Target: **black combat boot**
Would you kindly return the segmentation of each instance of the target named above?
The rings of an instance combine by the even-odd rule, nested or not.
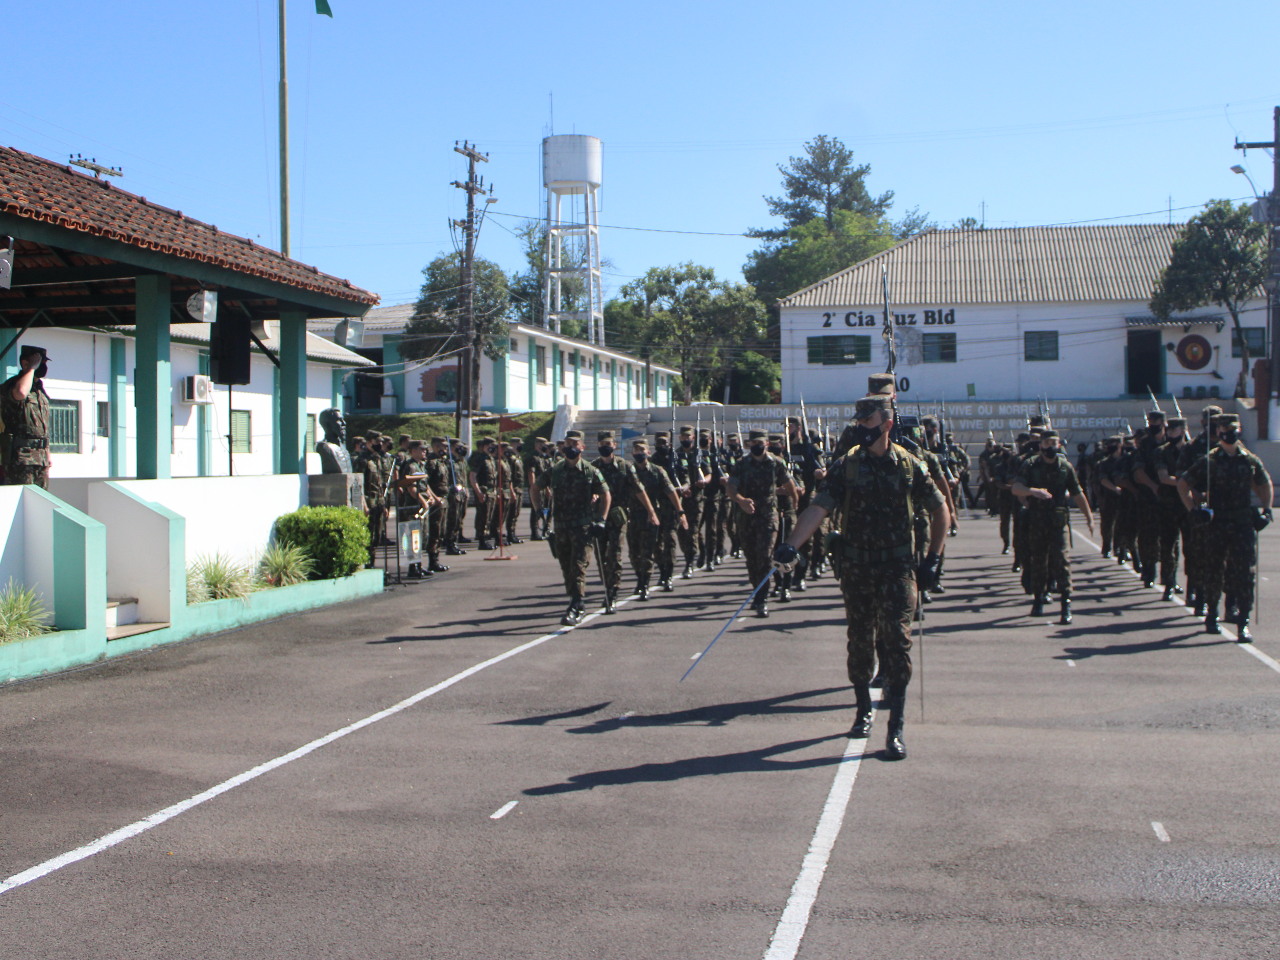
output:
[[[1047,599],[1044,595],[1038,594],[1034,598],[1032,606],[1029,615],[1032,617],[1042,617],[1044,614],[1044,605]]]
[[[1060,618],[1059,623],[1066,626],[1072,622],[1071,606],[1070,601],[1070,596],[1065,594],[1061,596]]]
[[[1165,584],[1162,596],[1162,601],[1170,601],[1173,599],[1174,591],[1174,584]]]
[[[685,566],[681,576],[682,579],[692,579],[693,577],[694,565],[692,559],[686,558]]]
[[[447,572],[450,568],[446,565],[440,563],[438,553],[430,555],[428,569],[433,573],[440,573]]]
[[[616,613],[615,598],[615,591],[611,588],[605,590],[604,609],[605,614],[610,615]]]
[[[1235,597],[1229,594],[1224,594],[1224,598],[1223,615],[1222,619],[1229,623],[1235,623],[1239,614],[1238,606]]]
[[[873,709],[869,685],[854,685],[856,705],[855,721],[849,733],[851,739],[864,739],[868,737],[871,731],[873,723]]]
[[[1236,621],[1237,627],[1237,643],[1244,644],[1251,643],[1253,638],[1249,628],[1249,618],[1246,613],[1242,612]]]
[[[792,577],[792,573],[785,573],[780,579],[778,595],[779,602],[791,602],[790,584]]]
[[[768,602],[766,597],[759,595],[754,604],[754,608],[758,617],[766,619],[769,615]]]
[[[450,542],[445,545],[445,554],[452,556],[458,556],[465,555],[467,551],[457,546],[456,543]]]
[[[931,589],[931,593],[944,594],[946,591],[942,584],[942,578],[944,573],[945,561],[945,556],[939,558],[934,585]]]
[[[901,760],[906,758],[907,752],[903,735],[906,692],[906,684],[899,684],[886,691],[886,700],[889,710],[888,726],[884,758],[891,760]]]
[[[1204,633],[1218,635],[1222,634],[1217,611],[1216,606],[1211,608],[1207,607],[1204,619]]]
[[[582,621],[585,611],[585,604],[582,598],[574,596],[571,601],[569,606],[561,620],[561,624],[565,626],[576,626]]]
[[[649,594],[648,577],[640,581],[637,586],[637,596],[640,601],[647,601],[649,598]]]

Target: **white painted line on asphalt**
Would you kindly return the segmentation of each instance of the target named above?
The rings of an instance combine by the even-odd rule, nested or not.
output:
[[[833,847],[838,836],[867,741],[863,738],[848,741],[800,872],[792,887],[791,893],[763,960],[795,960],[822,882]]]
[[[496,820],[502,818],[518,804],[518,801],[511,801],[506,804],[490,815],[490,819]]]
[[[1280,662],[1258,649],[1251,643],[1242,644],[1237,642],[1236,647],[1253,656],[1275,672],[1280,673]],[[1196,616],[1193,609],[1180,597],[1174,596],[1170,602],[1182,607],[1187,614],[1199,622],[1200,618]],[[1231,624],[1221,623],[1221,627],[1225,636],[1234,641],[1238,641],[1238,635]],[[1139,574],[1126,564],[1121,569],[1130,573],[1133,577],[1138,578]],[[1081,534],[1080,538],[1100,550],[1099,546]]]
[[[1151,825],[1158,839],[1162,842],[1170,842],[1171,838],[1161,822],[1152,821]]]
[[[304,756],[349,734],[399,713],[485,669],[568,633],[575,628],[563,627],[554,632],[520,645],[460,672],[391,706],[244,772],[187,799],[179,802],[73,850],[69,851],[14,875],[0,883],[0,895],[99,853],[147,831],[220,795]],[[597,617],[601,613],[593,613],[584,618],[583,624]]]

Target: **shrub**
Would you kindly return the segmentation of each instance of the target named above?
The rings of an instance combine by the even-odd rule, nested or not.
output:
[[[282,541],[269,545],[258,564],[257,573],[259,581],[266,586],[273,587],[288,586],[309,580],[315,564],[301,547]]]
[[[231,598],[242,598],[254,590],[254,577],[250,568],[219,553],[209,556],[198,557],[188,572],[188,603]],[[192,600],[194,578],[195,584],[195,593],[198,599]]]
[[[311,579],[332,579],[349,576],[364,566],[369,557],[370,533],[366,519],[361,511],[350,507],[331,506],[327,507],[305,507],[276,519],[276,540],[295,545],[305,552],[313,564]]]
[[[51,632],[52,628],[48,624],[49,613],[36,591],[16,583],[11,577],[0,594],[0,642],[8,642]]]

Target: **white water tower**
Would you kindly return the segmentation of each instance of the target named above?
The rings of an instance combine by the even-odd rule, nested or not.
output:
[[[559,135],[543,138],[543,178],[547,193],[546,225],[547,229],[546,266],[543,294],[544,324],[559,334],[563,320],[585,321],[587,342],[604,345],[603,308],[598,225],[599,193],[602,181],[602,147],[599,138],[582,135]]]

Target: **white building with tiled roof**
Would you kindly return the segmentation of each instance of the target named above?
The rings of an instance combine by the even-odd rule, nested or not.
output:
[[[1211,306],[1158,323],[1147,305],[1181,225],[1131,224],[1119,225],[933,231],[916,237],[780,300],[783,402],[844,402],[864,391],[867,373],[886,369],[888,351],[882,335],[886,293],[896,342],[900,395],[919,402],[976,400],[1105,399],[1145,397],[1147,389],[1181,398],[1230,397],[1240,368],[1241,347],[1225,310]],[[1265,300],[1248,303],[1241,318],[1250,358],[1268,354]]]

